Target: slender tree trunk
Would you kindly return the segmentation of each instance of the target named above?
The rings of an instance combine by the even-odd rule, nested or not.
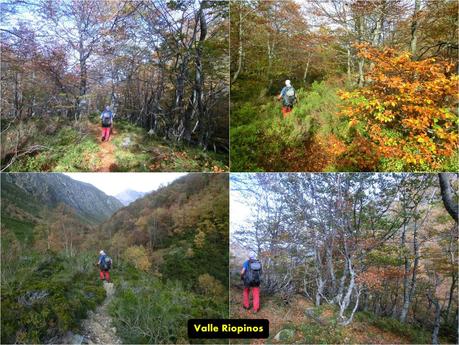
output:
[[[334,299],[335,303],[339,303],[341,300],[344,292],[344,288],[346,279],[349,272],[347,263],[345,263],[345,268],[344,266],[343,274],[341,277],[338,289],[338,292],[335,298]]]
[[[238,35],[239,33],[238,42],[238,60],[237,69],[233,76],[232,83],[235,83],[238,77],[242,70],[243,58],[243,29],[242,24],[243,26],[243,19],[242,12],[243,11],[239,10]]]
[[[447,308],[445,314],[445,321],[448,322],[450,312],[453,301],[455,296],[454,293],[457,281],[457,276],[455,271],[452,276],[452,280],[449,293],[448,303]]]
[[[325,285],[325,281],[323,280],[322,271],[322,260],[321,260],[319,248],[315,245],[315,265],[317,277],[316,279],[317,287],[316,295],[315,300],[316,306],[320,306],[323,293]]]
[[[421,1],[422,0],[414,0],[414,11],[412,20],[411,25],[411,33],[410,50],[414,60],[416,56],[417,44],[417,39],[418,19],[418,13],[420,9]]]
[[[303,79],[304,85],[306,86],[307,79],[309,67],[312,54],[310,51],[308,54],[308,57],[304,72]]]
[[[349,84],[353,83],[352,82],[352,73],[351,69],[352,65],[352,59],[350,46],[348,46],[347,49],[347,76]]]
[[[413,296],[416,289],[417,277],[417,272],[419,261],[420,256],[419,251],[419,246],[417,236],[417,225],[415,220],[413,236],[413,244],[414,258],[412,272],[411,280],[409,285],[409,289],[406,290],[404,296],[404,303],[401,311],[400,320],[402,322],[406,322],[407,316],[411,302]]]
[[[441,307],[439,302],[435,295],[435,290],[432,295],[428,297],[432,302],[435,308],[434,313],[434,325],[432,333],[432,344],[439,344],[439,339],[438,337],[440,329],[441,321]]]
[[[349,318],[341,323],[341,324],[345,326],[350,324],[352,322],[354,315],[358,308],[359,304],[360,297],[361,293],[361,289],[357,287],[354,289],[356,289],[355,304],[350,316],[349,317]]]
[[[330,276],[332,293],[331,291],[332,297],[336,292],[336,287],[337,289],[336,283],[336,279],[333,262],[333,249],[332,245],[333,241],[330,241],[330,245],[326,247],[326,258],[328,271]]]
[[[364,77],[364,58],[360,57],[358,61],[358,85],[359,87],[363,87],[365,82]],[[358,40],[360,44],[363,40],[364,24],[363,18],[360,16],[358,19]]]
[[[347,249],[346,252],[346,263],[347,263],[350,276],[350,279],[348,287],[346,293],[342,299],[339,303],[340,309],[339,316],[341,320],[345,320],[345,318],[344,314],[350,303],[352,293],[355,287],[355,272],[352,266],[352,261],[350,256],[347,252]]]
[[[199,145],[205,149],[208,145],[208,139],[210,136],[210,118],[204,108],[204,98],[203,94],[204,82],[204,75],[202,72],[202,62],[201,60],[202,56],[203,44],[206,39],[207,33],[207,25],[204,8],[208,2],[202,0],[199,15],[200,35],[196,55],[196,65],[195,84],[197,107],[197,112],[198,116],[195,128],[199,128]]]

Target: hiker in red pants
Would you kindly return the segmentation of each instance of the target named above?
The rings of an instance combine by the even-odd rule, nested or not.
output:
[[[244,262],[241,272],[241,278],[244,282],[243,299],[243,307],[248,310],[250,307],[250,290],[252,291],[253,307],[254,314],[258,312],[260,308],[260,298],[259,296],[261,279],[262,267],[260,261],[257,260],[254,252],[251,252],[249,258],[249,259]]]
[[[110,136],[113,126],[113,114],[111,111],[109,106],[107,105],[104,110],[101,114],[100,119],[101,117],[102,127],[102,141],[106,140],[107,141],[109,140]]]
[[[281,91],[277,99],[282,101],[282,110],[283,118],[286,118],[292,110],[294,105],[296,101],[296,94],[295,90],[291,84],[291,83],[290,79],[285,81],[285,86]]]
[[[100,278],[103,282],[105,279],[108,283],[110,280],[110,275],[109,271],[111,268],[112,264],[112,260],[109,256],[108,258],[107,254],[102,250],[101,249],[97,265],[99,266],[100,270]]]

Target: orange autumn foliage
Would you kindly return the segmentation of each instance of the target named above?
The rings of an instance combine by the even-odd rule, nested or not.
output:
[[[404,170],[439,170],[458,148],[458,117],[456,108],[458,101],[458,76],[454,73],[453,62],[434,58],[414,62],[408,52],[401,53],[389,48],[381,50],[364,45],[358,45],[359,56],[371,61],[371,67],[366,76],[367,86],[350,92],[339,92],[345,103],[340,113],[349,119],[349,127],[354,128],[368,140],[368,144],[377,149],[376,155],[382,158],[401,161]]]
[[[403,272],[400,267],[370,267],[365,271],[360,273],[357,279],[356,278],[357,283],[364,285],[372,289],[380,290],[385,288],[385,279],[399,279],[403,276]]]

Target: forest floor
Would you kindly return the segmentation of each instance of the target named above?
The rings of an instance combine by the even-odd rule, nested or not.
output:
[[[115,121],[113,132],[108,142],[101,142],[101,129],[98,116],[94,115],[76,122],[70,123],[61,119],[50,118],[45,121],[38,119],[32,119],[29,124],[29,131],[23,145],[39,145],[44,149],[20,157],[9,166],[8,171],[15,172],[38,171],[67,172],[127,172],[172,171],[189,172],[193,171],[204,172],[219,172],[228,171],[228,155],[223,153],[216,153],[202,150],[201,148],[183,145],[164,140],[153,135],[149,135],[145,129],[122,120]],[[14,151],[14,147],[6,147],[5,152]]]
[[[270,335],[268,339],[232,340],[231,343],[262,344],[308,343],[346,343],[369,344],[408,344],[413,342],[410,338],[378,327],[368,322],[362,317],[356,317],[351,325],[344,327],[336,324],[337,312],[333,306],[326,306],[317,307],[308,299],[300,295],[296,295],[291,299],[287,301],[278,296],[268,296],[260,295],[260,310],[257,314],[250,310],[245,310],[242,306],[242,289],[233,287],[230,296],[230,318],[245,318],[268,319],[270,323],[269,330]]]

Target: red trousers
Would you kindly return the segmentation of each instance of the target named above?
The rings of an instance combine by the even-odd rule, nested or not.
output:
[[[100,270],[100,279],[103,280],[105,279],[106,281],[110,281],[110,276],[109,271],[106,271]]]
[[[244,288],[243,293],[243,306],[247,309],[251,308],[250,307],[250,300],[249,296],[250,292],[250,289],[252,290],[253,308],[256,312],[258,311],[260,307],[259,298],[259,294],[260,288],[258,287],[250,287],[252,288]]]
[[[284,118],[286,118],[288,115],[292,110],[292,108],[291,107],[283,106],[282,107],[282,113]]]
[[[107,140],[108,141],[110,136],[111,128],[109,127],[102,127],[102,136],[103,140]]]

